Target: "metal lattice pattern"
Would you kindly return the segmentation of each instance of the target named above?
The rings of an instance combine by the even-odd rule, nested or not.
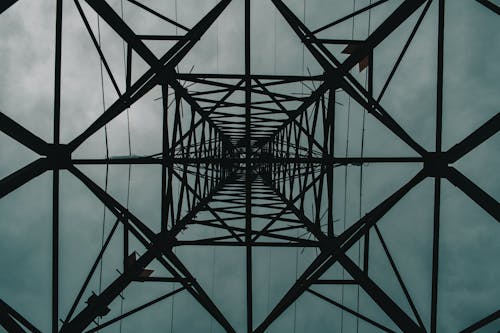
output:
[[[322,69],[322,75],[299,75],[255,74],[251,72],[250,0],[245,0],[245,69],[243,74],[180,72],[177,67],[230,4],[231,0],[222,0],[190,29],[147,7],[147,2],[128,1],[140,8],[177,26],[183,34],[177,36],[143,35],[131,28],[113,8],[103,0],[83,0],[126,44],[126,90],[120,91],[80,2],[65,2],[65,6],[75,5],[82,18],[117,93],[118,97],[89,127],[68,143],[60,143],[61,48],[63,1],[57,0],[54,142],[46,142],[4,114],[0,112],[0,131],[40,155],[37,160],[0,180],[0,197],[5,196],[43,173],[53,172],[53,332],[97,331],[180,292],[187,292],[228,332],[236,332],[231,323],[175,252],[178,246],[232,246],[245,248],[246,323],[248,332],[263,332],[299,298],[307,292],[383,331],[394,331],[382,323],[328,297],[313,286],[358,285],[402,332],[436,332],[437,310],[441,182],[445,179],[457,187],[495,219],[500,221],[500,204],[451,165],[497,133],[500,127],[500,112],[447,151],[442,151],[444,0],[434,1],[439,8],[437,86],[435,149],[429,151],[412,138],[381,104],[381,99],[409,44],[433,2],[422,0],[403,0],[364,40],[319,38],[320,33],[386,2],[378,1],[326,26],[312,31],[282,0],[271,0],[274,6]],[[64,170],[69,172],[93,193],[115,217],[116,221],[86,279],[70,308],[62,310],[59,305],[59,173]],[[434,220],[430,322],[424,322],[412,299],[384,241],[377,222],[408,193],[426,178],[434,179]],[[154,155],[98,158],[92,159],[73,158],[72,153],[92,136],[159,85],[162,91],[163,120],[162,151]],[[361,166],[367,163],[396,163],[422,166],[420,171],[358,220],[343,229],[337,227],[334,215],[334,176],[336,167]],[[83,172],[81,167],[88,165],[156,165],[161,167],[161,226],[158,233]],[[338,91],[344,92],[372,118],[413,150],[414,156],[341,156],[335,152],[336,100]],[[314,248],[317,254],[260,324],[254,325],[253,251],[255,247]],[[374,50],[400,26],[416,15],[416,20],[410,36],[379,96],[373,94]],[[370,277],[369,237],[377,237],[381,243],[410,308],[410,314]],[[181,286],[144,305],[109,319],[110,304],[130,285],[139,282],[159,282]],[[119,226],[124,230],[122,273],[97,294],[87,288],[112,237]],[[2,300],[1,326],[12,332],[38,330]],[[160,58],[145,44],[148,40],[169,40],[175,42]],[[139,57],[150,67],[133,82],[133,57]],[[350,279],[329,279],[323,274],[339,263]],[[472,332],[500,317],[497,311],[463,331]],[[161,264],[169,276],[157,276],[147,267],[153,262]],[[355,246],[359,247],[364,259],[357,262],[346,253]],[[352,72],[358,69],[367,72],[367,85],[361,84]],[[130,237],[139,242],[145,249],[138,257],[129,242]],[[301,95],[292,93],[298,83],[314,88]],[[330,45],[341,45],[345,56],[343,61],[331,50]],[[196,238],[183,231],[201,227],[205,232]],[[477,1],[498,14],[498,7],[487,0]],[[6,10],[17,1],[3,1],[0,12]],[[211,229],[220,232],[213,238]]]

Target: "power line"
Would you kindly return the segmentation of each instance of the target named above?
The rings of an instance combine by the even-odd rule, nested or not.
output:
[[[103,112],[106,112],[105,93],[104,83],[103,66],[103,62],[101,57],[100,60],[100,75],[102,98],[102,104]],[[106,205],[103,205],[102,227],[101,234],[101,250],[104,246],[105,232],[106,210]],[[102,256],[100,261],[99,274],[99,280],[98,289],[100,295],[102,291],[102,282],[103,268],[104,256]],[[109,148],[108,139],[107,124],[104,127],[105,138],[105,142],[106,158],[109,159]],[[109,164],[106,164],[105,173],[105,187],[104,189],[107,194],[108,189],[109,171]],[[100,18],[98,14],[97,17],[98,41],[99,48],[101,45],[101,39]]]

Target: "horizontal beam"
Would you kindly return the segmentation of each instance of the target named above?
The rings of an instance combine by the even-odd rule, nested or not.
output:
[[[416,176],[354,224],[338,237],[330,238],[323,234],[321,230],[306,217],[303,212],[294,206],[290,207],[294,214],[298,216],[310,232],[321,241],[321,252],[316,258],[306,269],[271,312],[258,327],[255,332],[264,332],[269,326],[276,319],[299,297],[331,267],[338,260],[353,278],[393,321],[397,325],[405,332],[422,332],[423,330],[381,289],[345,254],[354,244],[358,241],[400,200],[413,188],[424,179],[423,173],[419,172]],[[280,194],[281,199],[287,203],[287,198]],[[278,189],[274,189],[278,195]]]
[[[153,53],[112,8],[111,6],[104,1],[96,0],[85,0],[111,28],[150,66],[150,69],[143,74],[132,86],[83,132],[69,143],[70,150],[73,151],[92,135],[124,111],[131,105],[160,83],[168,81],[175,90],[179,90],[175,80],[175,67],[192,48],[201,37],[230,2],[230,0],[222,0],[206,15],[180,40],[173,45],[159,60]],[[201,111],[201,108],[194,108],[195,111]],[[184,91],[177,91],[182,94]],[[202,117],[206,115],[201,113]]]
[[[322,75],[301,76],[299,75],[277,75],[255,74],[249,74],[251,80],[270,80],[293,81],[321,81],[325,80],[326,76]],[[204,79],[242,79],[246,78],[246,74],[233,73],[235,74],[215,73],[177,73],[176,78],[181,80]]]
[[[394,331],[382,325],[381,325],[375,321],[370,319],[367,317],[347,307],[342,304],[337,302],[330,298],[326,297],[326,296],[311,289],[309,289],[306,291],[325,301],[351,314],[352,315],[357,317],[384,331],[385,332],[391,332],[395,333]]]
[[[342,63],[335,59],[329,50],[323,45],[314,42],[316,39],[306,26],[305,26],[281,0],[271,0],[317,61],[323,68],[329,77],[329,81],[325,82],[316,89],[291,116],[293,118],[303,112],[322,94],[328,89],[333,89],[342,88],[375,117],[390,130],[413,149],[421,155],[426,153],[425,149],[410,137],[404,130],[363,88],[348,72],[363,59],[371,54],[375,48],[416,11],[426,0],[406,0],[380,24],[378,28],[374,30],[366,40],[364,44],[360,46]],[[278,131],[289,125],[285,121]],[[349,78],[352,83],[355,87],[350,85],[345,78]],[[274,135],[269,139],[272,140]]]
[[[291,163],[306,164],[338,164],[343,165],[347,164],[358,165],[364,163],[423,163],[424,159],[421,157],[334,157],[314,157],[310,158],[306,157],[256,157],[251,159],[251,163],[262,164],[287,164]],[[104,165],[102,164],[117,165],[141,164],[152,165],[157,164],[159,165],[164,163],[163,159],[151,157],[119,157],[121,158],[99,159],[75,159],[71,162],[76,165]],[[225,158],[213,157],[188,157],[184,158],[178,157],[173,158],[167,158],[165,162],[168,164],[232,164],[245,163],[246,158],[230,157]]]
[[[237,241],[239,242],[231,241],[220,241],[200,240],[202,241],[194,240],[184,240],[175,242],[175,246],[216,246],[239,247],[251,246],[254,247],[277,247],[284,248],[282,247],[295,248],[315,248],[319,247],[319,243],[315,241],[310,241],[286,242],[255,242]]]
[[[177,234],[183,230],[186,225],[207,203],[223,184],[223,181],[217,186],[189,212],[170,231],[157,234],[147,226],[127,209],[74,166],[68,170],[92,191],[120,221],[128,225],[129,221],[136,228],[128,228],[132,233],[137,227],[144,236],[138,238],[148,250],[128,269],[110,284],[100,295],[96,295],[74,318],[64,324],[60,332],[81,332],[101,313],[106,311],[108,305],[132,282],[137,280],[144,268],[156,258],[176,277],[186,277],[180,280],[189,292],[221,325],[227,332],[234,332],[233,328],[198,283],[171,250]],[[168,258],[169,263],[165,262],[164,257]]]

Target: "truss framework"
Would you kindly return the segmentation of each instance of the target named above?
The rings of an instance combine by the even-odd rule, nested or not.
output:
[[[313,285],[359,285],[402,332],[436,332],[439,260],[439,236],[441,183],[445,178],[500,222],[500,206],[498,202],[451,165],[497,133],[500,127],[500,112],[447,151],[442,151],[444,0],[435,1],[439,7],[438,30],[438,53],[435,149],[429,152],[414,140],[379,102],[432,1],[404,0],[364,41],[320,39],[318,33],[388,0],[379,1],[313,32],[280,0],[271,1],[321,67],[324,74],[315,76],[253,75],[250,66],[250,0],[245,0],[245,72],[241,74],[181,73],[175,68],[232,1],[222,0],[190,29],[164,17],[186,33],[180,37],[140,35],[131,29],[105,1],[84,0],[127,44],[127,79],[125,91],[120,91],[78,0],[74,2],[112,81],[118,96],[115,102],[84,131],[68,143],[60,143],[62,0],[57,0],[54,121],[54,141],[48,143],[4,114],[0,112],[0,131],[40,155],[39,159],[0,180],[0,198],[5,196],[45,172],[53,172],[53,269],[52,332],[94,332],[180,292],[187,291],[228,332],[236,331],[173,250],[177,246],[236,246],[245,247],[247,332],[263,332],[306,291],[384,331],[393,331],[380,323],[314,290]],[[70,309],[63,312],[59,307],[59,172],[66,169],[92,192],[116,216],[116,222]],[[433,237],[431,323],[424,323],[387,248],[377,224],[384,215],[418,184],[427,178],[434,178],[434,232]],[[78,147],[156,86],[162,87],[163,118],[162,151],[157,155],[98,159],[76,159],[71,156]],[[335,229],[333,213],[335,167],[364,163],[411,163],[423,166],[415,176],[347,229],[340,232]],[[139,165],[161,165],[161,232],[155,232],[79,169],[83,165]],[[369,114],[415,151],[414,157],[337,157],[334,151],[336,92],[342,89]],[[252,249],[258,247],[307,247],[319,249],[319,253],[260,324],[254,328],[253,312]],[[379,97],[373,95],[373,50],[406,20],[418,12],[419,18]],[[412,311],[410,316],[369,276],[369,236],[379,238]],[[117,318],[106,318],[110,304],[132,283],[149,281],[179,283],[181,287]],[[98,295],[88,295],[87,287],[108,244],[120,224],[124,231],[123,272]],[[39,331],[5,302],[1,301],[0,324],[10,332]],[[186,239],[179,233],[195,225],[225,230],[226,236]],[[175,40],[175,44],[161,57],[155,56],[144,40]],[[337,262],[341,265],[353,280],[325,280],[321,276]],[[289,85],[298,82],[312,83],[315,88],[306,97],[283,93]],[[133,54],[138,54],[150,67],[133,83],[131,78]],[[167,278],[151,277],[147,265],[156,260],[172,275]],[[342,62],[327,48],[330,43],[350,46],[348,58]],[[363,245],[364,263],[356,263],[345,253],[360,241]],[[349,71],[357,66],[368,71],[368,89],[359,83]],[[472,332],[500,317],[498,310],[463,331]],[[146,251],[138,257],[129,248],[129,236],[144,244]],[[314,197],[313,214],[304,213],[307,192]],[[189,122],[181,121],[182,106],[188,106]],[[162,16],[144,4],[128,0],[154,15]],[[186,87],[195,83],[206,87],[204,91],[191,91]],[[17,1],[3,1],[0,14]],[[498,12],[490,1],[477,1],[489,9]],[[243,101],[231,97],[237,92],[245,93]],[[168,124],[167,113],[174,113],[174,124]],[[179,184],[178,195],[174,196],[173,184]],[[297,237],[290,236],[289,230],[298,230]],[[79,308],[85,294],[87,298],[85,306]],[[98,317],[104,321],[91,327]],[[326,215],[326,224],[320,224]]]

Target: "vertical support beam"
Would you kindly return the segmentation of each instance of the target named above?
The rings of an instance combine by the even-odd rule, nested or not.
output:
[[[40,155],[46,155],[48,150],[48,144],[43,140],[1,112],[0,113],[0,132],[2,132]]]
[[[129,247],[129,231],[130,233],[129,227],[127,223],[124,223],[123,226],[123,273],[127,270],[129,265],[128,260],[129,252],[130,254]],[[130,169],[130,164],[129,167]]]
[[[251,197],[252,169],[251,159],[252,153],[251,130],[251,76],[251,58],[250,31],[251,27],[250,20],[250,0],[245,0],[245,17],[244,21],[245,27],[245,111],[245,141],[246,175],[245,179],[246,185],[246,211],[245,229],[246,255],[246,269],[247,315],[247,332],[250,333],[253,331],[253,292],[252,269],[252,251],[251,242],[252,220],[251,221],[252,203]]]
[[[433,237],[432,279],[431,302],[431,333],[436,333],[437,317],[438,287],[439,258],[439,243],[440,221],[440,204],[441,182],[441,177],[436,177],[434,185],[434,214]]]
[[[59,298],[59,292],[58,288],[59,284],[59,170],[54,168],[53,175],[53,205],[52,242],[52,332],[54,333],[58,332],[58,316],[59,308],[58,304]]]
[[[263,333],[285,310],[332,266],[335,262],[339,261],[353,278],[403,332],[424,332],[425,330],[417,325],[400,307],[345,254],[357,242],[398,202],[415,186],[424,179],[424,174],[421,172],[353,225],[361,225],[354,234],[346,231],[341,235],[333,239],[326,239],[322,232],[295,206],[293,201],[288,200],[278,189],[274,188],[275,191],[288,208],[292,211],[320,242],[321,252],[307,268],[264,320],[256,329],[255,332]],[[268,185],[272,186],[268,179],[264,179]]]
[[[196,215],[211,201],[213,197],[224,185],[227,180],[220,182],[207,197],[200,200],[197,205],[180,220],[174,229],[166,233],[160,233],[156,234],[134,215],[74,166],[70,166],[69,171],[75,176],[98,198],[102,201],[111,212],[123,223],[130,223],[134,226],[130,229],[136,237],[146,248],[146,252],[131,266],[98,295],[92,298],[82,310],[69,321],[65,322],[61,328],[61,333],[78,332],[83,332],[88,325],[107,309],[111,302],[118,297],[123,290],[132,282],[136,280],[147,266],[156,258],[168,271],[184,285],[189,292],[221,325],[228,332],[236,332],[191,274],[182,264],[172,251],[172,246],[176,242],[175,238]],[[169,261],[164,260],[163,255]]]
[[[374,53],[372,49],[369,55],[368,76],[368,93],[370,97],[370,100],[374,100],[373,93],[373,83],[374,57]],[[368,275],[369,261],[369,250],[370,234],[371,233],[367,232],[364,238],[364,248],[363,261],[364,259],[363,268],[364,272]],[[366,110],[363,114],[363,128],[361,150],[361,156],[363,159],[364,155],[365,125],[365,121],[366,113],[373,110],[374,106],[370,103],[371,110]],[[360,201],[362,197],[363,171],[363,163],[361,163],[360,168]],[[362,213],[361,201],[360,202],[360,217]]]
[[[331,88],[329,91],[329,94],[327,110],[327,130],[329,142],[328,143],[329,147],[328,151],[329,155],[328,158],[333,158],[334,154],[335,121],[335,103],[336,101],[335,88]],[[327,176],[328,212],[327,222],[328,224],[327,229],[328,237],[334,237],[333,212],[333,202],[334,170],[334,163],[327,163]]]
[[[127,41],[127,47],[126,66],[126,90],[129,90],[131,86],[132,68],[132,47]]]
[[[439,243],[440,221],[440,207],[441,185],[441,178],[439,175],[435,177],[434,196],[433,250],[432,267],[432,279],[431,302],[431,324],[430,329],[431,333],[436,333],[437,321],[438,288],[439,256]],[[437,87],[436,132],[436,152],[441,154],[442,148],[442,122],[443,100],[443,64],[444,42],[444,30],[445,0],[439,0],[438,19],[438,48],[437,71]]]
[[[162,180],[161,189],[161,230],[166,232],[167,228],[168,217],[167,196],[167,190],[166,186],[167,178],[167,154],[169,150],[168,115],[168,87],[165,83],[162,87],[163,116],[162,141],[162,175],[161,182]]]
[[[126,59],[125,82],[125,91],[129,90],[131,86],[132,66],[132,46],[127,42],[126,51]],[[130,252],[129,249],[129,232],[130,232],[128,224],[124,223],[123,226],[123,273],[128,269],[128,257]],[[129,164],[129,182],[130,180],[131,167]],[[130,182],[128,186],[129,186],[128,191],[130,191]],[[129,139],[130,141],[130,136]]]
[[[438,48],[437,71],[437,102],[436,125],[436,152],[440,153],[442,149],[442,123],[443,101],[443,79],[444,37],[444,20],[445,0],[439,0],[438,25]]]
[[[52,230],[52,333],[58,332],[59,294],[59,171],[58,166],[54,166],[53,177],[53,202],[52,213],[53,217]],[[61,85],[61,55],[62,33],[62,0],[57,0],[56,11],[55,62],[54,93],[54,108],[53,131],[54,146],[57,151],[60,144],[60,107]]]

